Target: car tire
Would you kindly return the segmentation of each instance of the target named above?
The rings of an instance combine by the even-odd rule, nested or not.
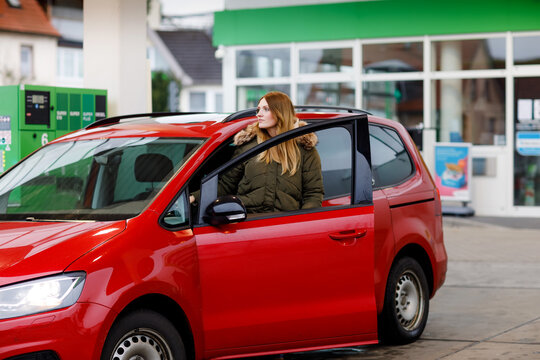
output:
[[[409,257],[403,257],[396,262],[392,267],[389,274],[385,294],[384,305],[383,310],[379,317],[379,336],[382,342],[390,344],[404,344],[413,342],[420,337],[426,325],[429,311],[429,296],[427,280],[424,271],[417,261]]]
[[[156,312],[148,310],[139,310],[128,314],[120,319],[113,325],[105,342],[101,357],[101,360],[124,360],[136,358],[149,359],[186,360],[186,354],[184,344],[178,331],[170,321],[162,315]]]

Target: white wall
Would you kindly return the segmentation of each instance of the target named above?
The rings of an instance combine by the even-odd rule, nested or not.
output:
[[[52,37],[0,32],[0,85],[11,85],[20,83],[42,85],[55,85],[57,65],[57,39]],[[33,77],[29,79],[22,79],[20,73],[21,46],[32,46],[33,60]]]
[[[93,0],[84,2],[84,86],[88,88],[108,89],[108,114],[112,116],[116,115],[147,112],[151,110],[150,90],[148,86],[148,82],[150,75],[150,67],[147,60],[146,51],[147,38],[146,29],[146,0]]]

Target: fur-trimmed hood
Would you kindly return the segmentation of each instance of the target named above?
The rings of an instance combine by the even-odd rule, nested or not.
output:
[[[249,125],[244,129],[240,131],[235,135],[234,140],[234,144],[238,146],[246,143],[250,141],[256,137],[258,122],[256,122]],[[314,148],[318,141],[318,139],[315,133],[309,133],[299,137],[296,142],[306,150],[310,150]],[[307,122],[298,120],[295,124],[294,128],[307,125]]]

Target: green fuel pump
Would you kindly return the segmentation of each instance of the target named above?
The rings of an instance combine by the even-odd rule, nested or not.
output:
[[[71,88],[31,85],[12,85],[8,86],[0,86],[0,174],[35,150],[56,138],[84,127],[100,119],[107,117],[107,90]]]

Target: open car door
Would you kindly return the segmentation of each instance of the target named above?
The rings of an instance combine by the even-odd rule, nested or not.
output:
[[[311,349],[334,346],[377,343],[377,316],[374,292],[374,222],[368,128],[365,114],[340,119],[311,124],[277,136],[234,158],[205,177],[202,182],[199,219],[194,228],[199,258],[203,322],[208,357],[233,355],[237,353],[268,353],[294,349]],[[236,165],[281,142],[314,131],[322,144],[335,142],[335,146],[318,146],[326,192],[333,194],[335,198],[325,200],[321,208],[277,213],[248,215],[246,221],[210,226],[205,211],[216,198],[219,175]],[[346,169],[335,169],[336,157],[340,158]]]

